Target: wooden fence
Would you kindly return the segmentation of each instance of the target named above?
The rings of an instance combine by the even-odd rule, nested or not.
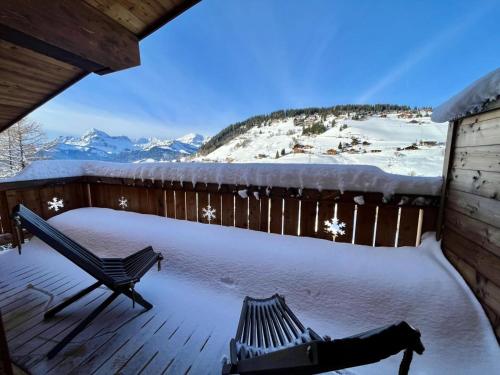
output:
[[[341,222],[345,223],[344,234],[336,237],[335,241],[377,246],[414,246],[419,243],[422,232],[435,231],[439,197],[431,196],[397,195],[385,201],[382,193],[345,192],[290,188],[270,188],[238,185],[198,184],[174,182],[166,183],[116,178],[81,177],[52,180],[41,180],[4,184],[0,184],[0,212],[2,233],[11,233],[12,229],[8,214],[17,203],[23,203],[46,219],[67,210],[82,207],[102,207],[163,216],[170,218],[217,225],[230,226],[278,234],[312,237],[333,240],[332,234],[325,230],[324,222],[335,217]],[[209,204],[215,211],[215,219],[209,220],[203,213]],[[62,200],[64,207],[50,209],[49,201]]]

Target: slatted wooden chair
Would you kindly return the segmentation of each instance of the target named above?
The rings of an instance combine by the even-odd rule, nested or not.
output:
[[[135,303],[139,304],[149,311],[153,306],[135,291],[135,285],[146,272],[155,264],[160,268],[160,263],[163,258],[161,254],[156,252],[150,246],[125,258],[100,258],[49,224],[43,219],[23,205],[17,205],[13,211],[13,218],[18,231],[23,227],[46,243],[97,280],[96,282],[63,302],[47,311],[44,315],[44,319],[49,319],[60,311],[102,285],[107,287],[114,292],[93,311],[56,345],[48,352],[48,358],[52,358],[93,320],[115,299],[122,293]],[[19,252],[21,241],[18,240]]]
[[[408,374],[414,350],[419,354],[423,354],[424,348],[420,340],[420,332],[404,322],[380,328],[345,338],[332,340],[328,337],[321,337],[311,329],[304,326],[286,304],[284,297],[277,294],[267,299],[257,299],[245,297],[235,338],[230,341],[230,362],[226,361],[222,369],[222,374],[312,374],[343,369],[377,362],[405,350],[398,374]]]

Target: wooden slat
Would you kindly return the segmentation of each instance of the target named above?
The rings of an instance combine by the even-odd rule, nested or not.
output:
[[[396,238],[398,217],[399,208],[394,206],[378,206],[377,228],[375,244],[377,246],[384,246],[391,247],[395,246],[395,242]]]
[[[376,211],[376,205],[372,204],[366,204],[362,205],[357,205],[356,225],[355,236],[355,244],[366,245],[372,246],[373,242]]]
[[[315,237],[316,234],[315,227],[317,212],[317,201],[319,198],[319,194],[317,191],[309,189],[304,189],[302,193],[301,203],[300,224],[300,236]]]
[[[337,203],[337,217],[339,221],[345,223],[345,234],[337,237],[335,240],[337,242],[352,243],[354,224],[354,218],[355,204],[350,202],[343,202],[341,201]]]
[[[185,220],[186,218],[186,214],[185,195],[185,191],[183,190],[176,189],[175,192],[175,199],[176,215],[176,219]]]
[[[416,241],[418,225],[419,215],[419,207],[402,207],[401,212],[399,229],[398,240],[398,246],[416,246]]]
[[[284,200],[284,205],[283,226],[284,234],[289,235],[298,235],[299,213],[299,199],[295,197],[286,197]]]
[[[460,233],[467,233],[468,239],[499,257],[500,257],[500,229],[489,224],[470,217],[457,211],[447,208],[445,211],[445,231],[449,228]]]
[[[174,190],[168,189],[165,191],[166,199],[166,209],[167,217],[170,218],[175,218],[175,205]]]
[[[2,233],[11,233],[12,231],[11,225],[9,208],[8,206],[6,192],[4,191],[0,191],[0,220]]]
[[[197,221],[197,195],[195,191],[186,191],[186,216],[187,220],[192,221]]]
[[[473,124],[466,124],[462,123],[457,130],[456,147],[484,146],[491,145],[500,145],[500,118],[494,118]]]
[[[222,197],[220,193],[214,192],[210,192],[209,201],[211,206],[216,209],[216,216],[215,220],[211,221],[211,224],[221,225],[222,223]]]
[[[500,119],[500,110],[494,110],[496,111],[491,111],[475,114],[462,119],[462,125],[480,124],[483,122],[495,119]]]
[[[452,164],[452,167],[456,169],[480,171],[500,172],[500,147],[497,145],[490,145],[492,146],[469,147],[460,147],[455,149],[455,153]]]
[[[500,287],[500,258],[476,244],[449,227],[443,234],[443,247],[448,251],[452,252],[465,261],[485,277]]]
[[[488,223],[496,227],[500,228],[500,201],[483,197],[468,193],[450,189],[448,192],[447,203],[447,207],[478,220]]]
[[[270,233],[282,234],[282,220],[283,198],[280,196],[275,196],[270,199],[271,208],[270,221]]]
[[[223,193],[225,194],[221,194],[222,210],[222,225],[229,226],[234,226],[234,195],[231,193]]]
[[[260,230],[260,217],[261,219],[260,204],[261,200],[253,196],[250,196],[249,199],[249,229],[254,230]]]
[[[198,196],[198,221],[204,223],[208,223],[208,218],[203,215],[203,210],[205,207],[206,209],[209,204],[209,197],[208,192],[204,191],[197,192]],[[218,216],[220,211],[215,208],[217,207],[212,207],[216,209],[215,215]]]
[[[269,199],[267,196],[263,197],[261,195],[260,200],[260,217],[259,230],[264,232],[268,232],[269,220]]]
[[[500,172],[492,172],[480,170],[469,170],[457,169],[453,168],[451,173],[449,183],[449,187],[452,189],[457,190],[492,199],[500,200]],[[500,159],[498,159],[496,163],[500,165]]]
[[[242,198],[239,194],[235,194],[235,226],[241,228],[247,228],[248,226],[248,198]]]
[[[318,211],[318,229],[316,235],[319,238],[327,239],[328,240],[332,240],[332,233],[327,232],[325,229],[325,221],[330,220],[334,217],[335,209],[335,203],[332,197],[324,196],[323,193],[320,202],[319,200]]]
[[[429,231],[432,232],[436,232],[437,230],[438,211],[438,207],[427,207],[423,208],[423,214],[422,229],[421,233],[423,234]]]

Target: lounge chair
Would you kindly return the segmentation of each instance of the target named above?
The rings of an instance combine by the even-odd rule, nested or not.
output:
[[[284,297],[277,294],[267,299],[257,299],[245,297],[235,338],[230,341],[230,363],[226,360],[221,373],[225,374],[314,374],[374,363],[405,350],[398,374],[408,374],[414,350],[419,354],[423,354],[424,348],[420,340],[420,332],[404,322],[380,328],[345,338],[339,339],[322,338],[310,328],[306,329],[286,304]]]
[[[21,204],[15,207],[13,211],[13,218],[19,233],[21,228],[25,228],[97,280],[95,283],[77,293],[60,304],[45,312],[44,318],[49,319],[57,313],[102,285],[108,287],[113,293],[83,320],[53,348],[48,353],[48,359],[53,357],[92,321],[115,299],[122,294],[132,299],[134,306],[136,302],[148,310],[154,307],[135,291],[135,285],[140,279],[154,264],[158,263],[158,269],[163,258],[161,254],[153,251],[152,247],[148,247],[125,258],[100,258],[53,227],[39,216]],[[22,243],[18,237],[18,246]]]

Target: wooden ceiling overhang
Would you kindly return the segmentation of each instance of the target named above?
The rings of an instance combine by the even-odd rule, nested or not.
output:
[[[25,117],[29,113],[90,73],[105,74],[140,65],[139,41],[200,1],[196,0],[2,0],[0,8],[0,132]]]

